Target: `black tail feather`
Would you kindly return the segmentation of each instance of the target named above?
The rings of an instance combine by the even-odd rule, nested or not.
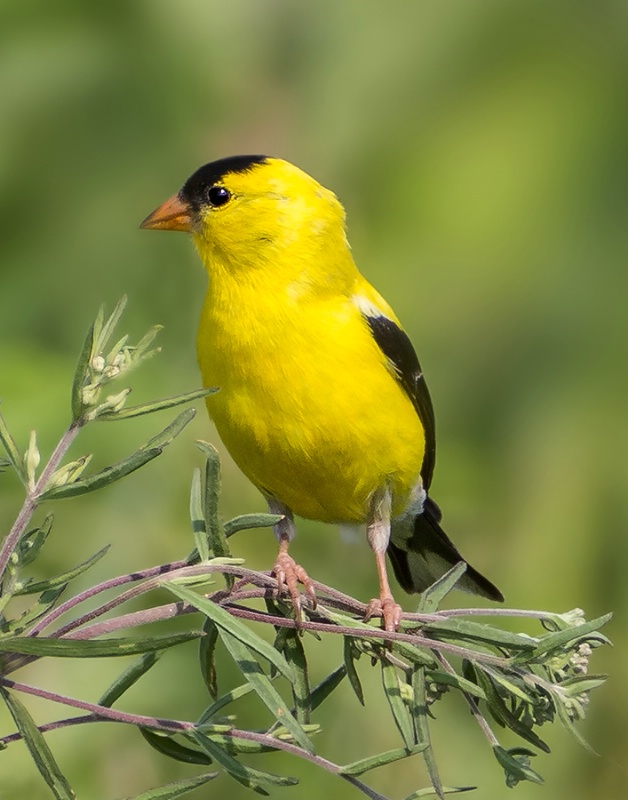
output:
[[[442,516],[439,507],[431,498],[426,498],[423,508],[423,512],[415,517],[413,531],[409,538],[401,538],[395,542],[392,537],[387,551],[397,579],[404,590],[409,593],[417,593],[424,590],[457,563],[464,560],[467,565],[467,570],[458,583],[458,588],[487,598],[494,601],[503,602],[504,598],[499,589],[486,578],[466,562],[439,524]]]

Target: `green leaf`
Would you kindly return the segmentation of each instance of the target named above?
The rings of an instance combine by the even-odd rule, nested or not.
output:
[[[148,791],[136,796],[129,800],[173,800],[184,795],[218,777],[219,773],[215,772],[180,780]]]
[[[530,694],[523,689],[524,683],[521,677],[514,674],[509,674],[507,678],[498,668],[494,669],[485,665],[483,669],[490,677],[493,682],[501,685],[513,698],[517,698],[527,704],[532,704],[534,701]]]
[[[292,688],[297,720],[301,725],[309,724],[311,720],[311,695],[308,672],[308,667],[304,648],[299,633],[294,629],[285,628],[286,634],[282,650],[288,664],[293,666],[295,673],[295,680],[292,684]]]
[[[428,707],[426,697],[426,671],[424,666],[415,664],[413,668],[411,681],[413,690],[413,699],[412,718],[414,723],[416,740],[427,745],[423,752],[423,756],[433,789],[439,798],[443,798],[443,789],[431,741],[428,719]]]
[[[417,800],[422,797],[439,796],[439,793],[432,787],[426,787],[428,788],[419,789],[408,796],[403,800]],[[465,787],[446,787],[444,786],[440,788],[440,796],[450,794],[461,793],[475,790],[478,788],[473,786]]]
[[[281,776],[254,769],[243,764],[234,758],[218,745],[200,731],[194,731],[192,734],[201,747],[234,778],[244,785],[253,788],[260,787],[266,784],[284,786],[298,784],[298,779],[287,776]]]
[[[475,664],[475,673],[486,695],[489,712],[498,724],[509,729],[544,752],[549,753],[550,748],[536,733],[532,728],[526,725],[510,711],[503,699],[497,691],[491,677],[482,670],[479,664]]]
[[[212,759],[204,752],[184,746],[171,736],[158,733],[150,729],[140,727],[139,730],[141,734],[151,747],[161,754],[178,761],[191,764],[195,764],[208,765],[212,763]]]
[[[210,554],[210,543],[207,534],[205,520],[203,512],[202,493],[202,481],[200,469],[196,468],[193,473],[190,495],[190,514],[196,547],[200,560],[205,561],[209,560]]]
[[[225,535],[228,538],[240,531],[268,527],[272,527],[283,519],[283,515],[266,513],[252,513],[240,515],[234,518],[225,523],[223,527]]]
[[[443,670],[433,669],[426,669],[426,677],[428,681],[443,685],[452,686],[463,692],[464,692],[480,699],[486,699],[486,696],[481,687],[469,680],[457,674],[450,673]]]
[[[331,694],[334,690],[340,684],[347,674],[346,666],[344,664],[339,667],[316,686],[312,691],[310,697],[310,704],[312,712],[317,709]]]
[[[195,409],[191,408],[184,411],[169,425],[137,451],[127,458],[108,467],[101,471],[73,483],[53,488],[43,493],[42,499],[58,499],[81,495],[98,489],[108,485],[128,475],[161,454],[163,450],[183,429],[195,415]]]
[[[567,730],[578,743],[582,747],[589,752],[597,756],[598,754],[580,733],[576,727],[574,721],[570,716],[564,704],[560,701],[555,703],[557,714],[560,721]]]
[[[415,731],[408,707],[402,697],[397,671],[396,667],[384,658],[381,660],[382,678],[384,688],[388,702],[398,729],[402,737],[406,749],[410,750],[418,743],[415,737]]]
[[[247,682],[229,691],[223,695],[207,708],[204,711],[200,717],[198,723],[199,728],[206,725],[211,722],[224,707],[256,690],[252,684]]]
[[[344,636],[344,664],[349,682],[359,702],[365,706],[363,690],[361,684],[355,665],[355,661],[359,654],[356,655],[356,650],[352,638],[348,636]]]
[[[161,656],[161,650],[144,654],[119,675],[103,694],[97,704],[109,708],[132,686],[147,672],[155,665]]]
[[[218,508],[220,489],[220,460],[217,450],[210,444],[203,442],[196,442],[199,447],[206,456],[204,483],[203,511],[210,547],[217,557],[232,557],[231,551],[223,528],[219,520]],[[233,583],[233,576],[226,576],[227,583],[230,587]]]
[[[16,444],[1,413],[0,414],[0,440],[6,452],[10,462],[23,482],[27,482],[27,476],[22,457]]]
[[[213,394],[217,392],[219,388],[214,387],[210,388],[203,388],[172,397],[160,400],[134,406],[126,407],[116,412],[105,412],[96,417],[100,421],[112,421],[132,418],[179,406]]]
[[[593,690],[604,684],[609,677],[606,675],[599,675],[588,674],[580,676],[576,676],[560,682],[560,689],[570,697],[576,696]]]
[[[94,355],[100,353],[104,350],[124,311],[126,307],[128,299],[127,295],[123,295],[117,303],[112,312],[106,321],[102,322],[104,315],[104,305],[99,311],[99,315],[94,325]]]
[[[65,589],[65,585],[42,592],[38,600],[16,619],[11,620],[8,624],[9,632],[14,635],[18,635],[25,631],[35,622],[47,613],[50,609],[54,607],[58,599]]]
[[[48,637],[9,637],[0,639],[0,652],[10,652],[43,657],[80,658],[115,657],[133,655],[160,650],[175,646],[198,637],[202,633],[193,631],[143,638],[114,638],[99,640],[90,640]]]
[[[499,745],[493,745],[493,752],[497,760],[504,769],[506,773],[508,786],[513,786],[521,780],[527,780],[539,784],[544,783],[543,778],[528,766],[529,758],[535,756],[536,754],[524,748],[512,748],[507,750]]]
[[[215,649],[218,639],[218,630],[216,625],[210,617],[206,617],[203,627],[204,636],[199,641],[199,663],[202,676],[211,697],[216,700],[218,694],[217,681],[217,673],[214,660]]]
[[[12,462],[8,459],[3,457],[0,457],[0,473],[4,472],[7,468],[11,466]]]
[[[48,514],[40,526],[29,531],[23,536],[18,545],[17,549],[18,559],[21,566],[26,566],[35,560],[47,538],[51,530],[54,518],[52,514]]]
[[[292,715],[289,708],[249,650],[241,641],[225,629],[221,629],[220,634],[223,642],[245,677],[252,685],[260,698],[279,722],[288,729],[296,743],[312,754],[315,749],[299,723]]]
[[[0,692],[27,747],[40,773],[58,800],[72,800],[76,796],[69,783],[61,771],[44,737],[30,714],[22,703],[11,693],[0,687]]]
[[[429,746],[424,743],[412,745],[412,748],[400,748],[392,750],[370,757],[358,760],[342,767],[341,774],[346,775],[360,775],[372,769],[380,767],[422,752]]]
[[[37,593],[58,587],[67,585],[70,581],[88,570],[102,558],[108,551],[111,545],[107,545],[84,562],[65,572],[46,580],[34,582],[28,582],[20,589],[14,593],[17,596]]]
[[[84,409],[84,405],[82,397],[82,390],[89,380],[89,369],[92,359],[95,354],[95,338],[96,332],[102,322],[102,318],[104,311],[101,306],[96,320],[90,327],[87,334],[80,352],[74,375],[71,394],[71,401],[72,419],[74,423],[79,421]]]
[[[283,656],[279,653],[267,642],[259,637],[240,621],[219,605],[183,586],[171,582],[167,582],[162,585],[168,589],[179,598],[187,602],[213,621],[221,630],[225,630],[244,644],[272,663],[290,682],[294,682],[295,678],[294,668],[289,665]]]
[[[612,619],[612,614],[609,613],[591,621],[544,636],[538,644],[528,656],[529,659],[536,659],[556,649],[565,647],[573,642],[583,639],[588,635],[595,632]]]
[[[466,571],[467,565],[465,561],[460,561],[425,590],[421,594],[417,610],[418,613],[432,613],[436,611],[442,601],[449,592],[454,589],[458,581]]]
[[[441,621],[428,623],[424,626],[423,630],[434,638],[455,641],[482,642],[495,648],[500,647],[525,651],[528,658],[530,652],[534,650],[537,644],[536,640],[526,636],[509,632],[493,626],[464,619],[449,617]]]

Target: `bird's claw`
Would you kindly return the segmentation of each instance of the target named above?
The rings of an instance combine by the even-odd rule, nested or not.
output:
[[[276,578],[278,587],[278,593],[281,594],[287,591],[291,599],[297,621],[302,620],[301,605],[301,594],[298,587],[299,581],[305,588],[306,593],[310,600],[313,608],[316,608],[316,595],[313,582],[304,568],[300,565],[286,552],[280,552],[274,565],[273,572]]]
[[[397,632],[401,621],[402,608],[394,599],[391,595],[385,595],[378,598],[373,598],[368,604],[365,616],[365,622],[374,617],[382,617],[385,631],[390,632]]]

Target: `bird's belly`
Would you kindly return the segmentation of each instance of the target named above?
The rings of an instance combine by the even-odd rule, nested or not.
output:
[[[400,514],[419,478],[424,452],[423,428],[412,404],[396,380],[384,365],[372,364],[366,368],[353,358],[341,363],[313,358],[308,366],[284,371],[276,364],[265,369],[253,364],[243,373],[218,369],[205,376],[206,383],[220,386],[221,391],[207,398],[208,410],[225,445],[240,468],[258,488],[284,503],[297,515],[328,522],[365,522],[368,516],[370,499],[375,491],[390,485],[393,496],[393,511]],[[301,376],[298,383],[288,382],[284,374]]]

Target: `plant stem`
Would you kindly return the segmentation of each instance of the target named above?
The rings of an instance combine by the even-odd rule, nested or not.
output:
[[[183,732],[195,728],[195,723],[177,720],[172,720],[126,713],[96,704],[90,703],[4,678],[0,678],[0,683],[8,688],[58,703],[85,710],[103,719],[107,719],[116,722],[131,724],[158,730],[172,732]]]
[[[83,423],[79,420],[72,423],[60,440],[34,486],[28,493],[16,520],[5,540],[0,551],[0,578],[4,575],[9,561],[36,509],[40,498],[50,478],[57,468],[77,435]]]

